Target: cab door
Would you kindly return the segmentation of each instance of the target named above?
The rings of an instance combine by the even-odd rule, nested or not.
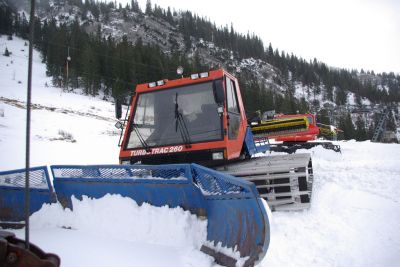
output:
[[[239,135],[241,127],[241,117],[237,94],[236,91],[236,86],[234,80],[226,76],[225,77],[226,95],[227,105],[226,110],[227,108],[227,117],[228,139],[228,145],[227,147],[228,159],[236,158],[240,156],[242,145],[242,141]]]

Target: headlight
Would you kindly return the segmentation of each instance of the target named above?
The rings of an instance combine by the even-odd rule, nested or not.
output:
[[[215,152],[217,153],[212,153],[212,159],[215,160],[222,160],[224,159],[223,152]]]
[[[199,74],[191,74],[191,79],[198,79],[199,78]]]
[[[204,73],[200,73],[200,78],[205,78],[209,76],[208,72],[202,72]]]

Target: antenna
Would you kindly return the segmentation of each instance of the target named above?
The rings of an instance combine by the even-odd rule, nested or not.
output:
[[[35,9],[35,0],[31,0],[30,24],[29,43],[28,73],[27,92],[27,107],[26,130],[26,158],[25,181],[25,248],[29,250],[30,245],[29,238],[29,224],[30,202],[30,187],[29,183],[30,153],[30,135],[31,113],[31,95],[32,87],[31,89],[32,81],[32,66],[34,31]]]

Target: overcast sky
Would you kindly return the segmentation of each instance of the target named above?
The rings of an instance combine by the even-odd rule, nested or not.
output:
[[[218,25],[229,25],[233,23],[234,28],[241,33],[253,32],[260,36],[266,47],[271,42],[273,47],[309,60],[315,58],[331,66],[352,69],[374,70],[376,72],[388,72],[393,71],[400,74],[400,0],[249,0],[243,1],[221,0],[151,0],[152,5],[156,4],[164,8],[170,7],[176,10],[191,10],[197,14],[208,18]],[[147,0],[138,0],[143,11]],[[116,0],[124,4],[130,3],[130,0]]]

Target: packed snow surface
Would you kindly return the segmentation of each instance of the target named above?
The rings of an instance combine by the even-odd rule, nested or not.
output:
[[[30,221],[33,240],[47,251],[54,251],[62,258],[62,266],[175,266],[190,266],[192,260],[197,261],[204,266],[210,266],[212,259],[198,251],[206,239],[207,220],[201,220],[180,208],[171,209],[166,206],[162,207],[155,207],[145,203],[140,207],[132,199],[114,195],[107,195],[101,199],[95,200],[84,197],[82,201],[73,198],[73,204],[74,210],[64,209],[58,204],[44,205],[40,211],[32,215]],[[18,230],[17,235],[23,236],[22,232]]]
[[[369,142],[351,142],[340,142],[342,149],[341,154],[318,147],[312,150],[315,179],[314,183],[311,209],[306,211],[291,213],[280,212],[273,214],[272,229],[272,236],[273,240],[265,262],[265,266],[396,266],[400,258],[400,198],[398,193],[400,189],[400,146],[395,144],[378,144]],[[290,261],[286,258],[291,254]]]
[[[311,209],[299,212],[274,212],[271,220],[271,243],[267,255],[258,266],[398,266],[400,259],[400,146],[396,144],[382,144],[350,141],[340,142],[342,154],[316,147],[311,150],[314,169],[314,183]],[[133,200],[115,195],[109,195],[97,200],[85,198],[81,201],[74,199],[74,211],[64,210],[57,204],[46,205],[31,217],[31,241],[49,252],[57,253],[62,258],[62,266],[72,267],[87,266],[165,266],[178,267],[182,266],[203,267],[215,266],[211,258],[199,251],[199,247],[205,240],[206,222],[180,209],[158,208],[147,205],[138,206]],[[51,86],[51,79],[45,76],[45,67],[41,62],[40,56],[35,51],[33,66],[34,71],[33,82],[32,134],[31,161],[33,166],[56,164],[112,164],[118,162],[118,133],[114,127],[114,105],[97,97],[88,97]],[[0,171],[24,167],[25,157],[25,104],[27,57],[27,47],[21,39],[7,40],[3,35],[0,39],[0,51],[4,51],[6,46],[12,54],[9,58],[0,54]],[[18,236],[23,238],[24,230],[15,230]]]
[[[78,90],[72,93],[65,93],[65,88],[57,88],[52,86],[51,78],[46,76],[46,67],[41,61],[40,54],[34,50],[33,57],[32,98],[31,157],[31,165],[35,166],[51,164],[118,164],[118,145],[119,132],[114,126],[115,122],[114,107],[112,103],[102,100],[102,97],[89,97],[81,95]],[[15,37],[13,41],[8,41],[6,36],[0,36],[0,149],[1,153],[0,170],[20,168],[25,166],[26,94],[27,88],[27,63],[28,47],[23,40]],[[2,55],[6,47],[12,53],[9,58]],[[97,155],[101,155],[101,161]]]

